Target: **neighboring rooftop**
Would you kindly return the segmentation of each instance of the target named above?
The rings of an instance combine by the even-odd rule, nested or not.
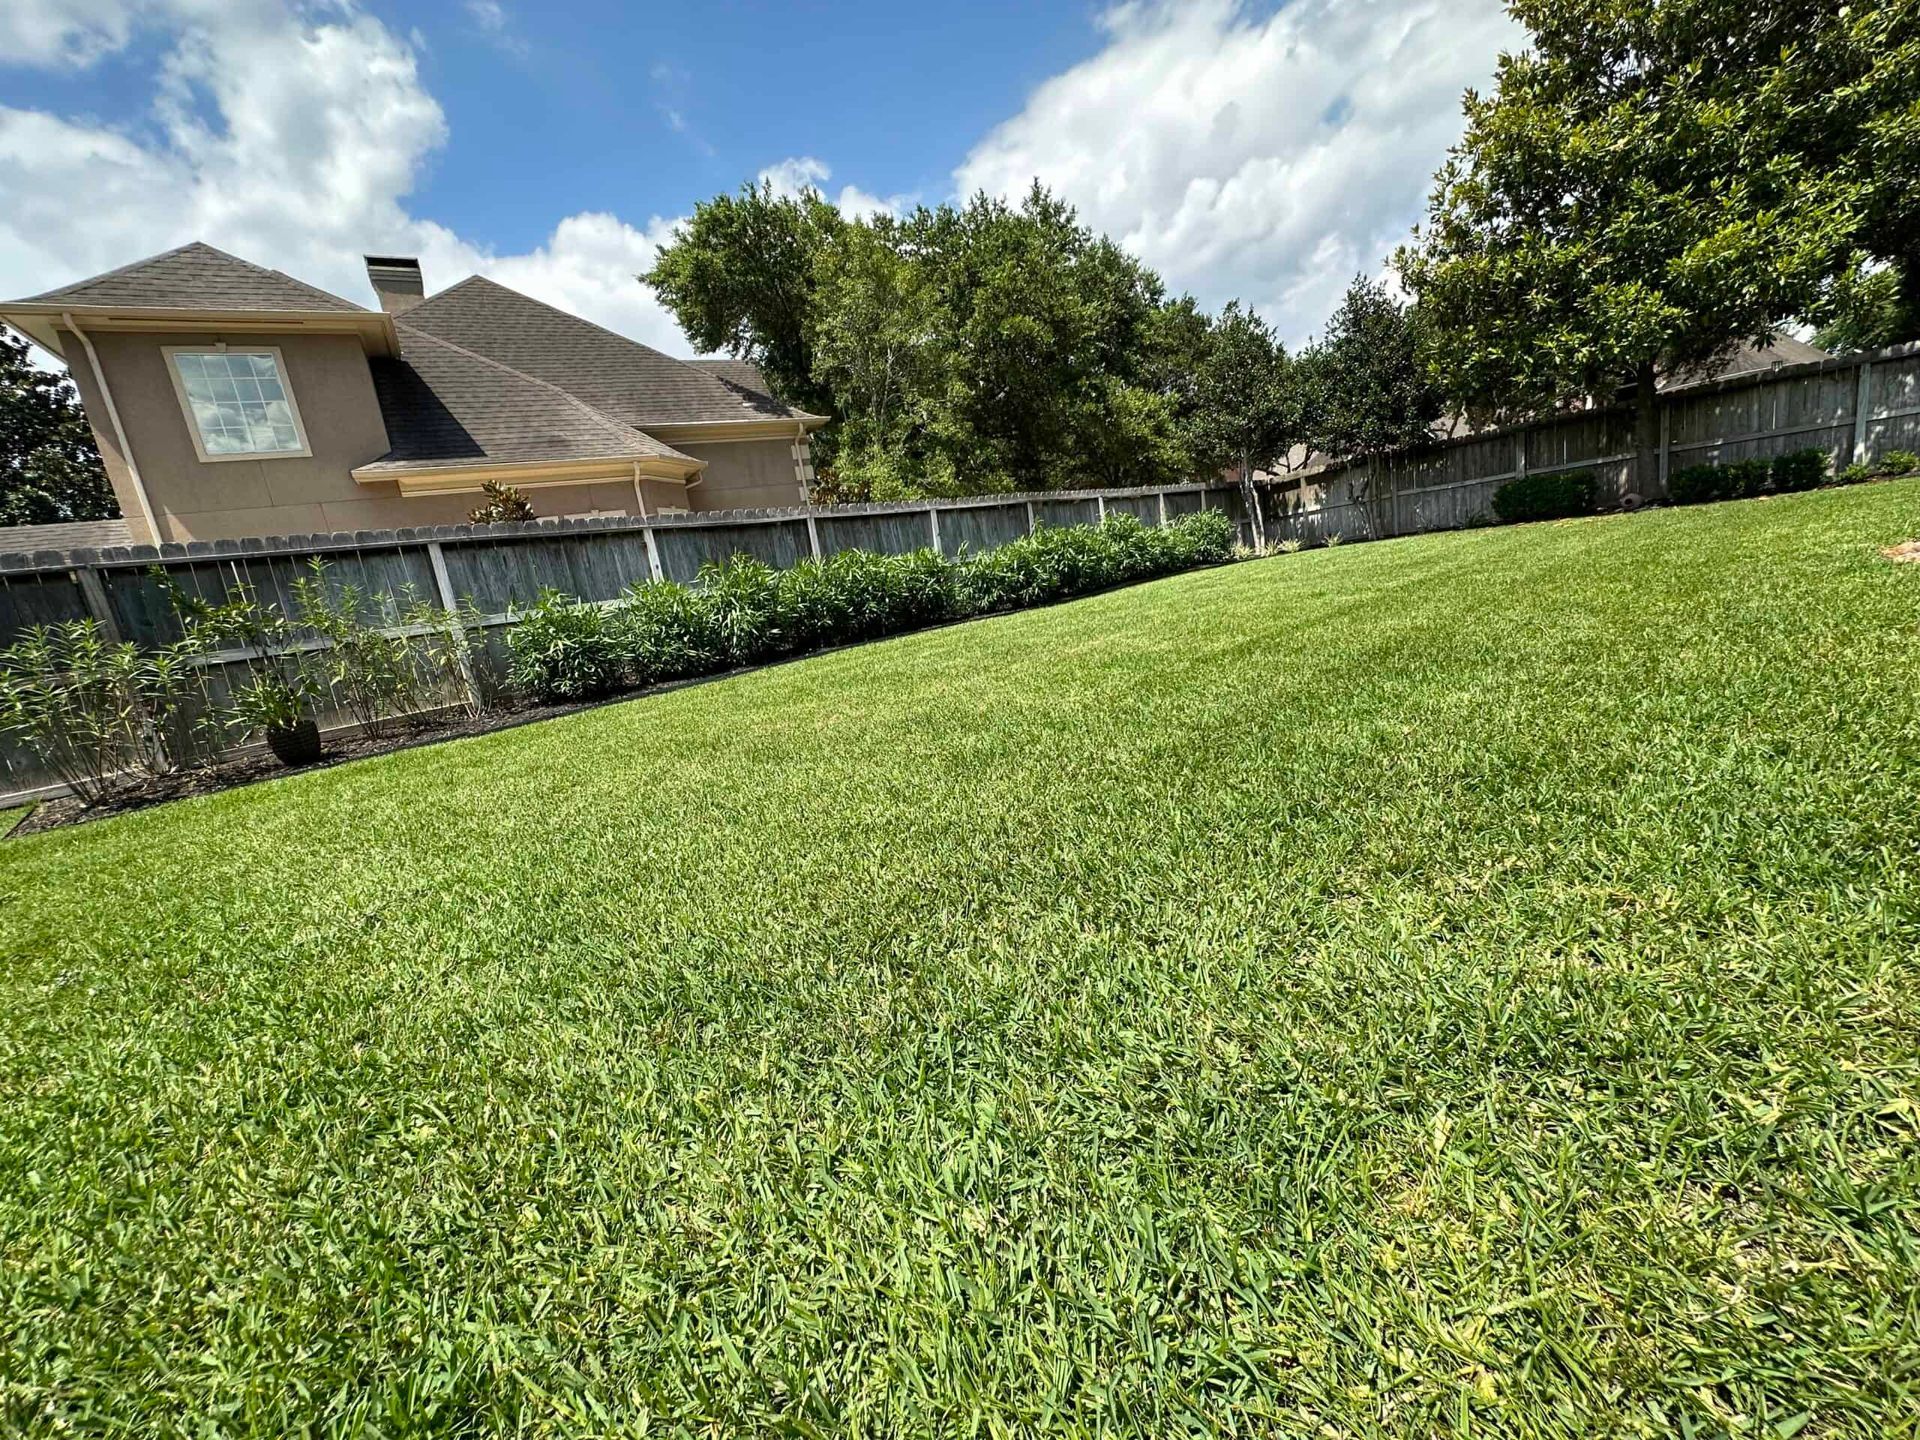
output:
[[[11,526],[0,526],[0,553],[9,554],[123,547],[133,543],[131,532],[125,519],[114,519]]]
[[[359,469],[367,471],[617,458],[692,460],[640,431],[614,419],[560,389],[463,348],[402,325],[400,359],[375,358],[369,361],[391,448],[385,456]]]
[[[751,361],[729,357],[698,357],[687,363],[706,371],[734,389],[745,392],[751,403],[774,407],[788,413],[795,413],[776,399],[773,391],[759,367]]]
[[[197,242],[13,303],[21,305],[67,305],[78,308],[111,306],[162,309],[202,309],[212,311],[364,312],[365,308],[287,275],[235,257],[202,243]]]
[[[562,388],[609,415],[632,426],[748,421],[800,417],[805,413],[782,405],[767,395],[729,384],[700,366],[670,356],[477,275],[436,294],[407,310],[398,320],[402,330],[421,330]]]

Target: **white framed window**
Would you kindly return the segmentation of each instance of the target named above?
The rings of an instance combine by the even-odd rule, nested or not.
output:
[[[167,347],[164,351],[197,454],[202,461],[303,457],[311,453],[278,347]]]

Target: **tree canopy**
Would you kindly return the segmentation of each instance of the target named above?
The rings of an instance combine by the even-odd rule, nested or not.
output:
[[[28,342],[0,329],[0,525],[20,525],[114,518],[120,513],[76,392],[65,377],[37,369],[31,362]]]
[[[1189,442],[1198,351],[1209,335],[1207,320],[1190,298],[1167,301],[1160,279],[1108,239],[1081,225],[1070,208],[1037,185],[1017,206],[989,197],[860,221],[824,221],[818,195],[782,200],[763,188],[703,205],[648,276],[698,346],[760,358],[776,353],[806,357],[810,392],[769,364],[769,379],[789,401],[808,397],[837,419],[823,489],[852,497],[1139,483],[1187,477],[1195,465]],[[777,237],[768,253],[746,254],[769,233]]]
[[[815,378],[812,345],[814,266],[816,255],[847,225],[838,210],[811,189],[798,196],[777,195],[768,181],[697,204],[694,213],[641,279],[655,289],[700,352],[726,352],[755,361],[782,400],[826,414],[832,396]]]
[[[1343,459],[1377,455],[1427,440],[1443,408],[1420,336],[1426,317],[1393,297],[1384,283],[1357,276],[1326,326],[1319,342],[1301,356],[1296,367],[1305,442],[1322,454]]]
[[[1532,34],[1528,51],[1502,57],[1493,94],[1466,96],[1467,133],[1437,177],[1426,225],[1396,261],[1419,304],[1435,375],[1450,397],[1479,417],[1502,419],[1634,385],[1649,400],[1657,375],[1699,373],[1745,341],[1766,342],[1784,321],[1831,316],[1856,299],[1874,266],[1892,266],[1898,290],[1920,282],[1920,223],[1909,201],[1920,155],[1920,70],[1911,0],[1855,8],[1814,0],[1512,0],[1511,8]]]

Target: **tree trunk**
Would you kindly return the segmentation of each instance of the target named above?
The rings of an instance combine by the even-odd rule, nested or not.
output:
[[[1637,370],[1635,388],[1635,454],[1630,488],[1644,501],[1664,497],[1664,487],[1660,473],[1660,418],[1657,379],[1654,363],[1650,360],[1643,363]]]
[[[1252,468],[1249,456],[1243,455],[1241,462],[1241,485],[1243,505],[1247,513],[1250,532],[1253,540],[1253,549],[1258,553],[1265,553],[1265,537],[1264,522],[1252,476]]]

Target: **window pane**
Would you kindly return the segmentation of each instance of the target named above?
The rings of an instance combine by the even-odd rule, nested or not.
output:
[[[173,358],[204,450],[208,455],[289,453],[301,450],[289,397],[273,356],[262,352],[232,351],[224,352],[178,352]]]

